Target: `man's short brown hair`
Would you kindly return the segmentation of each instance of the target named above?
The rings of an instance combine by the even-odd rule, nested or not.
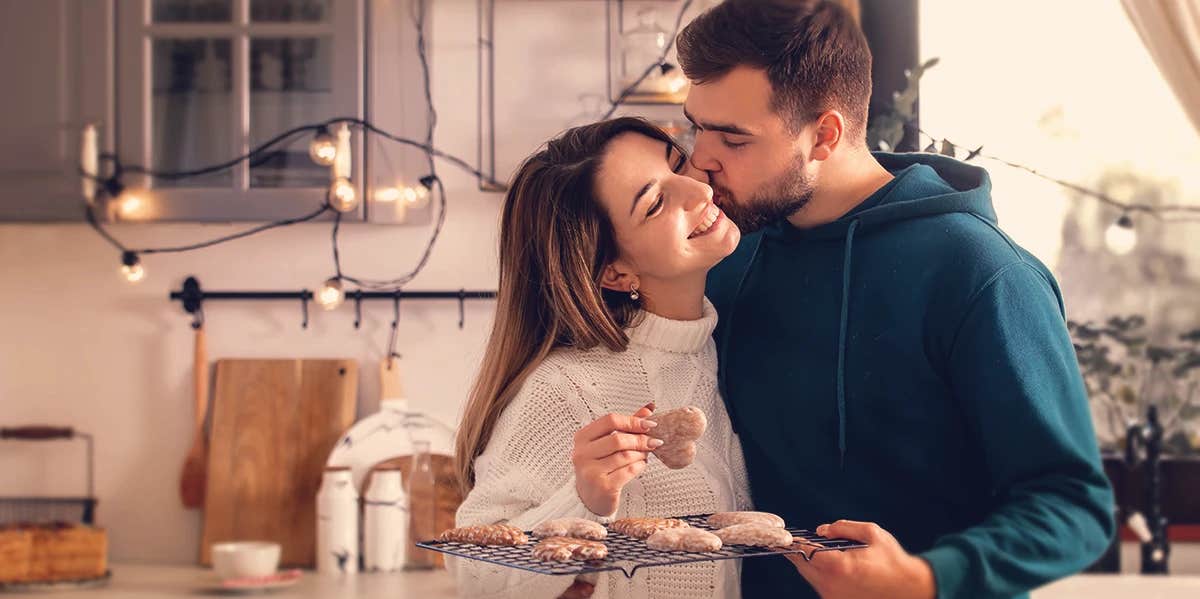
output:
[[[677,40],[680,66],[692,82],[705,83],[721,78],[736,66],[747,66],[765,70],[772,89],[772,109],[783,118],[792,132],[796,132],[828,110],[839,110],[847,121],[846,136],[857,143],[864,140],[871,92],[871,54],[865,37],[849,11],[832,0],[728,0],[697,17],[681,32]]]

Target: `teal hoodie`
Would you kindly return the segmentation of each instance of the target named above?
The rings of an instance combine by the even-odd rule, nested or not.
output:
[[[1047,268],[998,229],[986,171],[937,154],[876,154],[895,178],[836,222],[802,230],[783,222],[745,236],[734,253],[710,272],[707,291],[720,316],[716,334],[722,394],[743,447],[755,506],[808,528],[840,519],[875,521],[932,566],[940,598],[1022,597],[1033,588],[1085,568],[1101,554],[1114,534],[1113,497],[1101,465],[1084,387],[1066,326],[1060,290]],[[781,558],[745,559],[742,580],[745,598],[816,596],[791,565]]]

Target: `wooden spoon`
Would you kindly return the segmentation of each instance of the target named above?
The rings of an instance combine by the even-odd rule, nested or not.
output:
[[[181,475],[180,484],[180,494],[183,505],[188,508],[195,509],[203,507],[205,499],[207,471],[207,439],[204,433],[204,426],[208,405],[208,386],[209,380],[204,328],[201,322],[192,324],[195,331],[193,376],[194,380],[194,418],[193,443],[187,455]]]

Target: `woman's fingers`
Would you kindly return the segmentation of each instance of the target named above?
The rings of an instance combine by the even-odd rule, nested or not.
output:
[[[596,461],[595,466],[596,470],[603,473],[610,474],[636,462],[642,461],[646,461],[646,453],[635,451],[621,451],[610,455],[602,459]]]
[[[602,459],[617,452],[626,451],[634,451],[647,453],[661,446],[664,441],[642,434],[632,434],[616,432],[604,437],[587,443],[580,448],[577,456],[587,459]]]
[[[576,442],[586,442],[601,438],[615,431],[631,433],[645,433],[658,424],[648,419],[622,414],[607,414],[580,429],[576,434]]]
[[[656,407],[654,402],[650,402],[635,412],[633,415],[634,418],[641,418],[643,419],[648,417],[652,414]]]
[[[623,488],[628,482],[635,478],[643,472],[649,463],[643,458],[626,464],[608,473],[607,476],[610,480],[610,482],[619,488]]]

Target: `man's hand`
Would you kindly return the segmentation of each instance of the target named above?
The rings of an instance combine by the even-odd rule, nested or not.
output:
[[[885,597],[896,599],[935,599],[936,589],[933,573],[929,565],[922,559],[907,553],[893,536],[874,523],[840,520],[832,524],[823,525],[817,528],[816,533],[831,538],[845,538],[869,544],[869,548],[840,551],[826,551],[813,555],[811,562],[796,554],[785,555],[823,599],[863,599]]]

